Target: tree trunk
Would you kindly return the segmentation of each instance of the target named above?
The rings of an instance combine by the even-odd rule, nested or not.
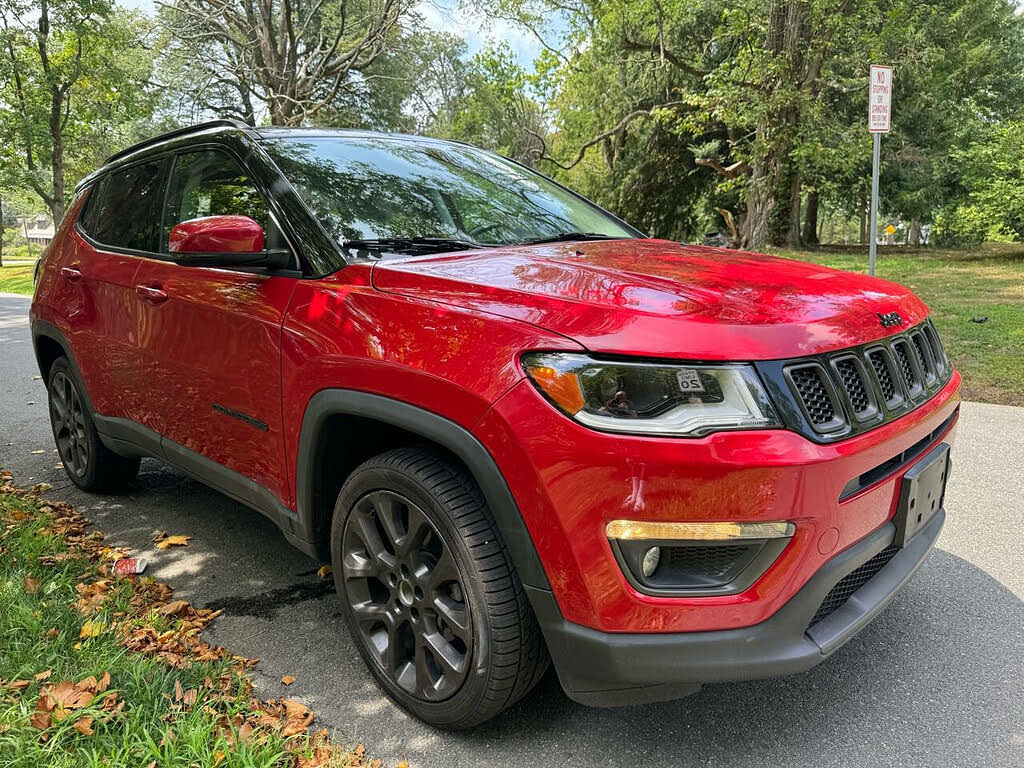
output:
[[[752,163],[743,230],[743,247],[757,250],[769,245],[799,246],[800,177],[790,156],[794,135],[800,119],[799,108],[796,103],[783,103],[762,118],[754,141],[764,147]],[[804,55],[812,34],[809,22],[807,0],[771,0],[764,48],[783,65],[767,84],[769,101],[782,89],[804,81]]]
[[[794,171],[791,176],[789,198],[790,207],[789,220],[789,226],[786,235],[786,245],[791,248],[799,248],[801,245],[801,234],[800,230],[801,218],[801,180],[799,174]]]
[[[4,266],[3,265],[3,241],[4,223],[3,208],[2,199],[0,199],[0,267]]]
[[[914,247],[920,247],[921,229],[921,224],[920,220],[915,218],[912,221],[909,233],[909,244]]]
[[[819,193],[817,189],[813,189],[808,192],[804,217],[803,244],[809,246],[820,244],[818,224]]]
[[[859,211],[860,225],[859,241],[860,245],[868,245],[868,217],[867,202],[864,193],[862,193],[860,201]]]

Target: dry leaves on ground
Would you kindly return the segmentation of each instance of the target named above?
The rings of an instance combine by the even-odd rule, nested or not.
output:
[[[127,553],[125,549],[104,547],[101,532],[88,530],[89,522],[66,502],[40,501],[40,512],[51,516],[50,533],[62,537],[69,551],[39,558],[42,565],[53,566],[75,557],[96,563],[98,578],[78,584],[75,606],[86,618],[100,612],[117,584],[127,583],[133,591],[126,611],[116,611],[111,622],[87,618],[80,631],[82,640],[106,632],[115,633],[120,643],[130,651],[153,656],[171,668],[182,668],[196,661],[231,660],[238,676],[225,674],[216,680],[206,679],[200,689],[185,689],[177,682],[169,717],[197,705],[202,694],[204,706],[235,702],[240,695],[250,697],[248,714],[220,715],[218,723],[229,746],[267,738],[272,734],[285,740],[293,758],[292,768],[325,768],[329,765],[353,768],[380,768],[380,760],[367,760],[362,744],[350,753],[330,743],[326,730],[310,734],[314,713],[299,702],[290,699],[266,700],[251,697],[252,681],[244,672],[259,661],[229,654],[225,649],[200,640],[201,631],[222,612],[195,608],[187,600],[174,600],[171,586],[135,574],[114,581],[112,563]],[[76,683],[67,681],[42,686],[30,724],[41,731],[40,740],[47,741],[50,726],[73,716],[72,728],[85,738],[94,733],[98,708],[104,722],[125,710],[116,691],[108,691],[110,676],[106,672],[99,680],[91,676]],[[50,487],[39,483],[30,492],[14,487],[10,472],[0,470],[0,492],[20,496],[39,495]],[[159,534],[153,540],[159,549],[188,545],[190,536]],[[33,680],[0,681],[0,689],[20,694],[32,685]],[[171,628],[161,632],[147,623],[155,613],[172,621]],[[20,509],[6,516],[12,522],[22,522],[29,516]],[[47,670],[34,676],[37,682],[47,681],[53,671]],[[321,579],[331,574],[330,565],[319,570]],[[289,686],[296,678],[284,675],[282,682]],[[45,636],[56,637],[61,633],[52,627]],[[89,715],[75,714],[88,706]]]
[[[105,673],[98,679],[94,676],[88,676],[77,683],[67,680],[51,685],[44,685],[40,691],[30,723],[32,727],[44,732],[52,726],[70,717],[76,717],[72,727],[83,736],[92,736],[94,719],[90,716],[78,716],[77,711],[88,707],[102,711],[104,722],[123,710],[123,702],[118,702],[118,692],[108,690],[111,680],[109,673]],[[45,741],[48,736],[44,733],[41,738]]]

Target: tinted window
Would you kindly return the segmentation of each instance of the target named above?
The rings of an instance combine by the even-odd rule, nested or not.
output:
[[[438,143],[418,143],[379,137],[292,137],[266,139],[267,150],[331,237],[343,247],[346,240],[431,237],[455,238],[487,245],[510,244],[554,236],[564,232],[585,232],[625,238],[635,235],[603,210],[585,201],[542,176],[491,153],[466,146]]]
[[[105,175],[93,186],[80,222],[82,229],[94,240],[104,245],[133,250],[155,251],[160,224],[160,206],[163,191],[162,180],[163,160],[136,165]]]
[[[264,229],[268,249],[278,247],[272,228],[267,204],[250,177],[235,160],[225,153],[213,150],[179,154],[174,163],[168,196],[162,246],[166,252],[171,228],[176,224],[193,219],[217,215],[245,215],[259,223]]]

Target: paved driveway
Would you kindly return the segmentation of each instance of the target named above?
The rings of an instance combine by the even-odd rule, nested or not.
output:
[[[817,669],[788,679],[710,686],[697,695],[678,702],[615,710],[588,709],[566,700],[552,674],[526,699],[498,720],[467,734],[439,733],[406,716],[377,691],[348,638],[330,587],[316,578],[318,563],[290,548],[275,528],[258,514],[153,461],[144,461],[138,490],[127,496],[88,496],[72,488],[58,467],[48,426],[45,391],[35,369],[26,320],[28,299],[0,296],[0,466],[11,469],[22,486],[43,480],[54,485],[51,495],[73,502],[117,543],[130,546],[151,560],[153,573],[198,605],[222,607],[226,613],[212,625],[209,638],[247,656],[258,656],[257,688],[265,696],[281,696],[284,673],[298,678],[286,693],[312,706],[338,739],[364,742],[370,752],[393,763],[405,757],[415,766],[636,766],[942,766],[1023,766],[1024,756],[1024,518],[1020,499],[1024,488],[1024,408],[965,403],[948,500],[949,519],[938,547],[910,585],[868,629]],[[193,536],[189,548],[159,553],[149,541],[157,530]]]

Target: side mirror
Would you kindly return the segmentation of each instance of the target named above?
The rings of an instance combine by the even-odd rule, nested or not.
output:
[[[171,229],[168,248],[174,261],[185,265],[217,267],[257,267],[282,268],[288,265],[290,259],[286,251],[264,251],[265,236],[262,227],[251,218],[241,215],[220,215],[198,218],[179,223]]]

